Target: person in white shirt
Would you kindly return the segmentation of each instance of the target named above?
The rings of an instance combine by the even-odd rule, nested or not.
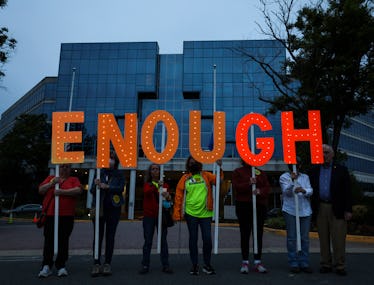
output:
[[[288,261],[291,273],[297,273],[301,272],[312,273],[312,270],[309,265],[309,233],[311,221],[312,211],[310,202],[310,198],[313,192],[308,175],[299,172],[300,164],[298,164],[297,173],[292,172],[292,165],[289,164],[290,172],[283,173],[280,177],[279,181],[282,191],[282,197],[283,201],[282,210],[286,222],[287,238]],[[300,226],[301,252],[297,251],[296,213],[296,207],[295,195],[297,195],[298,203]]]

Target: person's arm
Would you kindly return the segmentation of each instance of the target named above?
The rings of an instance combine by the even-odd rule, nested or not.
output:
[[[57,178],[56,180],[55,177],[51,176],[48,176],[39,186],[38,191],[40,195],[45,195],[48,191],[49,189],[54,187],[57,182]]]
[[[292,196],[293,194],[294,183],[293,182],[289,173],[285,173],[280,176],[279,183],[283,194],[287,196]]]
[[[60,196],[77,196],[81,194],[82,193],[82,189],[80,181],[75,177],[70,177],[67,179],[71,180],[71,186],[73,187],[66,189],[55,189],[55,195]]]
[[[185,175],[183,175],[181,179],[179,181],[177,185],[176,190],[174,201],[173,220],[177,221],[181,220],[182,216],[182,212],[181,214],[182,209],[182,205],[185,193],[185,184],[187,176]]]

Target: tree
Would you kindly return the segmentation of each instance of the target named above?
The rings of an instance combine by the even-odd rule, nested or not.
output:
[[[316,109],[321,111],[321,115],[324,141],[331,143],[336,153],[339,143],[341,129],[350,125],[348,119],[361,114],[365,114],[373,108],[374,98],[374,33],[373,0],[321,0],[303,7],[294,14],[296,0],[276,0],[277,9],[273,7],[275,1],[260,0],[265,21],[265,26],[260,28],[262,33],[277,41],[286,49],[287,55],[281,72],[277,72],[272,65],[244,50],[239,51],[252,60],[257,62],[274,83],[279,94],[271,98],[260,95],[260,100],[270,103],[269,113],[273,114],[279,111],[293,111],[299,127],[306,127],[306,110]],[[329,142],[328,129],[332,130],[332,138]]]
[[[4,27],[0,27],[0,80],[4,75],[5,77],[5,74],[3,70],[3,66],[8,60],[13,50],[15,49],[17,42],[14,38],[11,38],[8,34],[8,28]],[[7,0],[0,0],[0,9],[4,8],[7,4]]]
[[[47,117],[45,114],[39,115],[33,115],[23,114],[17,118],[13,129],[3,137],[0,143],[0,188],[3,193],[10,194],[17,192],[17,198],[19,202],[28,202],[36,200],[38,184],[45,178],[48,173],[48,163],[50,156],[50,140],[51,126],[46,122]]]

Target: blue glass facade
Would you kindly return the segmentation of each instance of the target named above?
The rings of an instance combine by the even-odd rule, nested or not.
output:
[[[2,114],[0,122],[0,139],[13,128],[16,118],[20,115],[24,113],[33,114],[43,114],[43,113],[48,115],[48,120],[51,120],[52,113],[55,109],[57,79],[57,77],[46,77],[41,81],[14,104]]]

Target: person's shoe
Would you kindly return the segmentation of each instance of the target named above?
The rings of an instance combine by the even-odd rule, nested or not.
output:
[[[97,277],[99,276],[101,272],[100,271],[100,265],[98,264],[94,264],[91,271],[91,277]]]
[[[143,266],[139,271],[138,273],[142,275],[147,274],[149,271],[149,267],[147,266]]]
[[[335,272],[337,275],[342,276],[346,276],[347,275],[347,271],[343,268],[344,269],[336,269]]]
[[[173,274],[173,270],[168,266],[164,266],[162,269],[162,272],[168,274]]]
[[[259,264],[255,264],[254,271],[260,273],[267,273],[267,269],[264,267],[262,263],[257,263]]]
[[[44,265],[42,269],[40,271],[38,275],[39,278],[45,278],[51,275],[52,273],[52,271],[51,271],[49,266],[48,265]]]
[[[243,262],[240,269],[240,273],[244,274],[248,274],[249,270],[248,263],[245,263]]]
[[[203,268],[203,272],[207,274],[208,275],[212,275],[216,274],[215,270],[214,269],[211,265],[204,265]]]
[[[104,276],[108,276],[112,275],[111,265],[107,263],[106,262],[103,266],[102,272]]]
[[[197,265],[193,265],[190,271],[190,274],[193,275],[199,275],[199,266]]]
[[[68,276],[68,272],[67,272],[66,268],[63,267],[63,268],[58,269],[57,276],[59,277],[63,277]]]
[[[326,266],[322,266],[320,269],[320,273],[322,273],[323,274],[332,272],[332,269],[331,268]]]
[[[299,271],[301,271],[299,267],[295,266],[293,266],[290,268],[290,272],[296,274],[301,272]]]
[[[300,268],[302,272],[306,273],[310,273],[308,274],[313,273],[313,271],[310,267],[302,267]]]

